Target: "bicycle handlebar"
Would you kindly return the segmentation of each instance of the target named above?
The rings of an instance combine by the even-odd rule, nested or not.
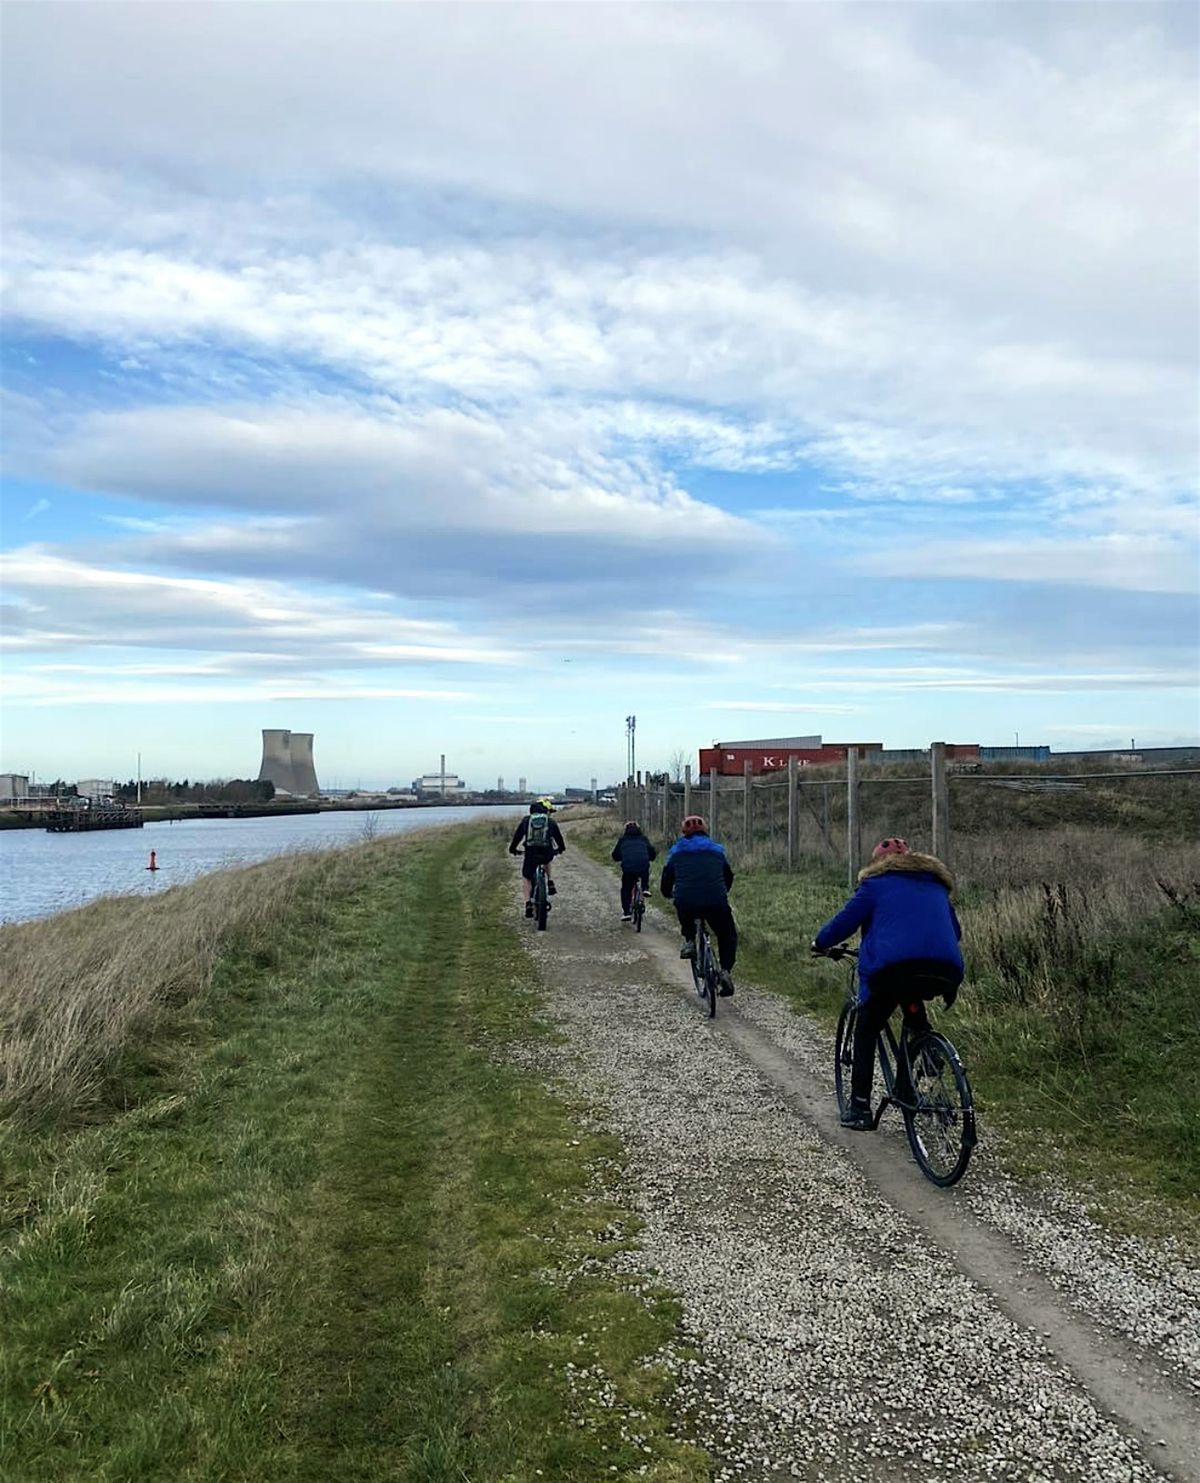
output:
[[[813,956],[824,957],[836,962],[841,961],[847,958],[857,959],[859,950],[854,947],[844,944],[823,950],[812,946],[810,950]]]

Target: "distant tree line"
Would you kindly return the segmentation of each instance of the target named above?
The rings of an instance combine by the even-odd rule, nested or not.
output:
[[[153,779],[141,783],[141,800],[143,804],[155,806],[185,803],[254,803],[271,801],[275,794],[275,786],[270,780],[224,779],[192,782],[187,779],[180,781]],[[135,805],[138,794],[138,785],[135,779],[115,785],[114,797],[118,802]]]

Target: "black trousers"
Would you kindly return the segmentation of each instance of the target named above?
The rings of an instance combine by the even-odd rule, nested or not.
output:
[[[736,925],[728,900],[722,902],[702,905],[695,905],[676,902],[676,910],[682,933],[689,939],[694,936],[698,919],[703,919],[716,935],[718,947],[718,957],[721,968],[730,972],[735,965],[738,939]]]
[[[898,1007],[902,1007],[904,1022],[917,1034],[930,1029],[925,1002],[957,989],[961,977],[945,964],[922,960],[915,961],[893,965],[872,977],[869,998],[858,1006],[852,1064],[852,1097],[856,1103],[869,1104],[871,1100],[877,1039],[887,1021]]]
[[[634,884],[640,879],[644,892],[649,889],[649,864],[643,870],[630,872],[622,870],[620,894],[622,914],[628,915],[631,910],[632,896]]]

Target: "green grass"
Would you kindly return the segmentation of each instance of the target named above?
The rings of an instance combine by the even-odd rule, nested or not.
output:
[[[1190,898],[1103,934],[1090,918],[1074,933],[1069,896],[1067,912],[1050,923],[1012,922],[1005,941],[1012,956],[1005,962],[994,945],[968,956],[969,978],[953,1010],[934,1015],[959,1048],[969,1071],[985,1135],[999,1134],[1007,1167],[1020,1174],[1057,1173],[1091,1192],[1097,1214],[1113,1226],[1162,1232],[1165,1204],[1174,1233],[1200,1243],[1200,1078],[1200,1015],[1196,1011],[1196,984],[1200,976],[1200,907]],[[793,875],[770,869],[739,867],[733,850],[737,878],[732,896],[740,937],[738,976],[777,993],[832,1034],[847,985],[847,969],[808,957],[808,945],[817,928],[841,906],[847,894],[843,871],[810,866]],[[604,864],[617,831],[611,824],[573,830],[571,838]],[[975,887],[962,895],[960,912],[970,939],[974,914],[997,916],[992,893]]]
[[[248,1480],[361,1480],[706,1479],[708,1459],[670,1436],[669,1379],[658,1357],[677,1335],[678,1310],[669,1295],[610,1270],[610,1255],[636,1239],[636,1222],[606,1191],[621,1158],[615,1142],[583,1127],[577,1107],[504,1058],[504,1047],[549,1033],[537,1018],[538,991],[516,935],[500,919],[508,883],[481,831],[457,831],[371,852],[377,870],[346,895],[330,896],[281,921],[273,950],[229,948],[209,987],[179,1021],[175,1057],[127,1063],[130,1110],[73,1131],[4,1133],[0,1473],[6,1480]],[[598,1368],[617,1401],[569,1383],[567,1365]]]

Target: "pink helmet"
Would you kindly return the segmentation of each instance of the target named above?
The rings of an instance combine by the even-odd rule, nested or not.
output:
[[[685,837],[706,832],[706,826],[703,817],[692,815],[684,818],[681,825],[681,832]]]
[[[895,837],[885,839],[878,843],[872,851],[872,860],[891,855],[903,855],[911,853],[910,845],[902,838]]]

